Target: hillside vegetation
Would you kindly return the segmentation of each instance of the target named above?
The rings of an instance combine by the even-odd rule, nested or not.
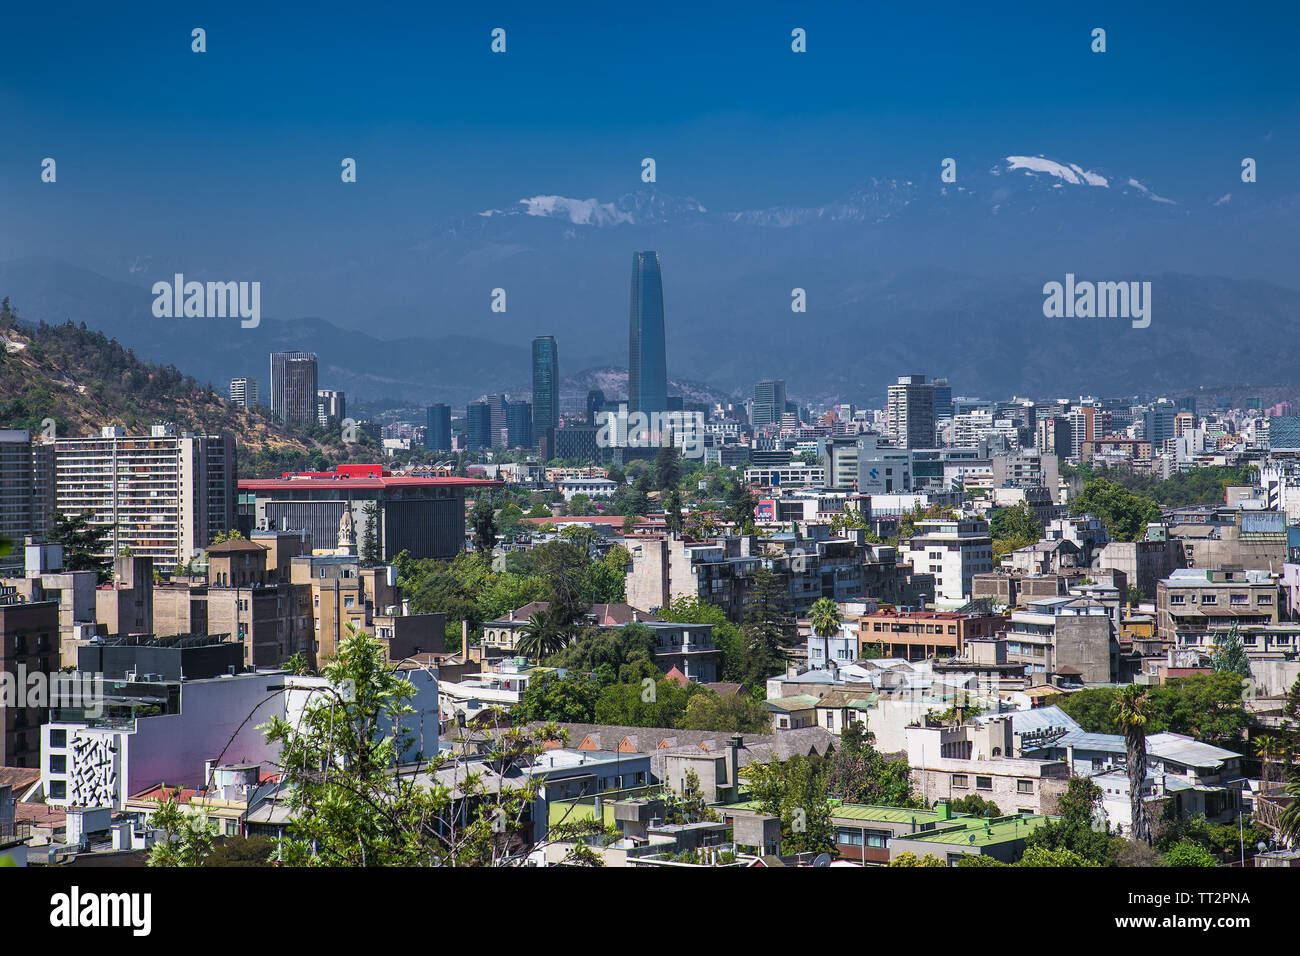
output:
[[[6,297],[0,304],[0,428],[27,429],[39,434],[46,419],[53,419],[58,436],[94,435],[103,425],[119,425],[136,434],[147,430],[154,422],[173,422],[179,429],[209,434],[229,433],[236,439],[241,477],[274,475],[286,470],[325,469],[349,457],[337,431],[314,430],[309,435],[291,435],[265,415],[236,406],[216,392],[211,384],[201,384],[174,367],[144,361],[113,339],[70,321],[60,325],[19,326],[17,312]],[[372,444],[354,448],[354,460],[374,460],[377,452]]]

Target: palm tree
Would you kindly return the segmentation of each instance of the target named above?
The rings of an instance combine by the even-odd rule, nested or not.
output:
[[[1143,685],[1129,684],[1112,704],[1111,715],[1115,723],[1123,729],[1127,752],[1127,772],[1130,786],[1131,824],[1132,840],[1151,843],[1151,836],[1142,795],[1147,766],[1146,727],[1152,716],[1152,704],[1149,689]]]
[[[1284,747],[1284,742],[1279,736],[1264,734],[1257,737],[1254,742],[1257,754],[1262,759],[1262,782],[1266,785],[1271,781],[1272,775],[1270,770],[1274,761],[1282,758]]]
[[[840,631],[841,625],[841,619],[839,609],[835,602],[827,598],[821,598],[813,604],[810,613],[810,620],[813,633],[825,641],[825,661],[830,664],[829,639]]]
[[[523,656],[540,661],[562,650],[567,643],[566,635],[553,615],[548,611],[541,611],[533,614],[522,629],[522,633],[516,648]]]

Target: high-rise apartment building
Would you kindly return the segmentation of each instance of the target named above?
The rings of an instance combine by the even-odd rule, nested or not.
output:
[[[889,386],[887,395],[886,422],[887,433],[891,440],[901,447],[912,448],[929,448],[935,445],[935,387],[933,383],[927,383],[924,375],[901,375],[895,385]]]
[[[50,463],[50,446],[34,441],[29,430],[0,430],[0,534],[14,543],[8,555],[0,555],[0,575],[21,572],[24,566],[23,541],[27,535],[43,537],[54,505],[48,478]]]
[[[155,567],[167,572],[200,552],[217,534],[235,527],[236,451],[232,436],[202,436],[178,432],[172,424],[153,425],[149,436],[128,436],[124,428],[106,425],[96,437],[54,439],[52,444],[54,504],[62,515],[89,515],[89,523],[105,530],[105,544],[100,556],[113,557],[128,549],[130,554],[152,558]]]
[[[242,377],[232,379],[230,383],[229,395],[232,403],[243,408],[253,408],[259,404],[259,392],[257,380],[249,378]]]
[[[756,428],[774,424],[781,426],[787,403],[786,394],[786,383],[782,380],[766,380],[758,382],[754,387],[751,417],[751,424]]]
[[[531,432],[535,434],[538,440],[553,439],[552,433],[559,423],[559,386],[558,347],[553,335],[535,337],[532,343],[532,383]],[[512,435],[511,443],[516,444]],[[531,437],[528,446],[532,445]]]
[[[306,427],[317,423],[317,356],[313,353],[291,351],[271,353],[270,362],[270,393],[272,414],[288,427]]]
[[[442,403],[436,403],[428,407],[425,438],[426,448],[433,451],[450,451],[452,447],[451,418],[451,407]]]
[[[316,395],[317,421],[322,427],[328,427],[332,424],[339,424],[347,417],[345,393],[341,390],[325,389],[317,389]]]
[[[635,252],[632,278],[629,332],[629,411],[653,412],[666,410],[668,406],[664,309],[660,257],[655,251]]]

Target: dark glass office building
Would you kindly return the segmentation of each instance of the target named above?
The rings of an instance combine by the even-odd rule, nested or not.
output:
[[[533,406],[527,402],[510,402],[506,409],[506,421],[507,443],[508,447],[529,449],[534,447],[533,435],[534,427],[534,413]]]
[[[667,410],[666,348],[660,257],[655,251],[635,252],[631,290],[629,351],[629,411],[655,412]]]
[[[530,435],[535,434],[539,440],[549,437],[559,423],[559,389],[558,348],[554,336],[539,336],[532,341],[532,387],[531,428]],[[523,447],[532,447],[531,438]],[[512,434],[511,443],[516,443]]]
[[[487,402],[468,403],[466,421],[466,447],[472,450],[492,447],[492,406]]]
[[[452,447],[451,416],[450,406],[441,403],[437,403],[427,408],[427,422],[425,440],[425,445],[427,449],[435,451],[450,451]]]

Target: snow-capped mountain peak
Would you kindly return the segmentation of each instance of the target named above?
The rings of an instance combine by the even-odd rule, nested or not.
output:
[[[1046,173],[1068,184],[1108,187],[1109,183],[1105,177],[1094,172],[1085,170],[1075,163],[1063,164],[1041,157],[1007,156],[1008,170],[1025,170],[1027,174]]]

